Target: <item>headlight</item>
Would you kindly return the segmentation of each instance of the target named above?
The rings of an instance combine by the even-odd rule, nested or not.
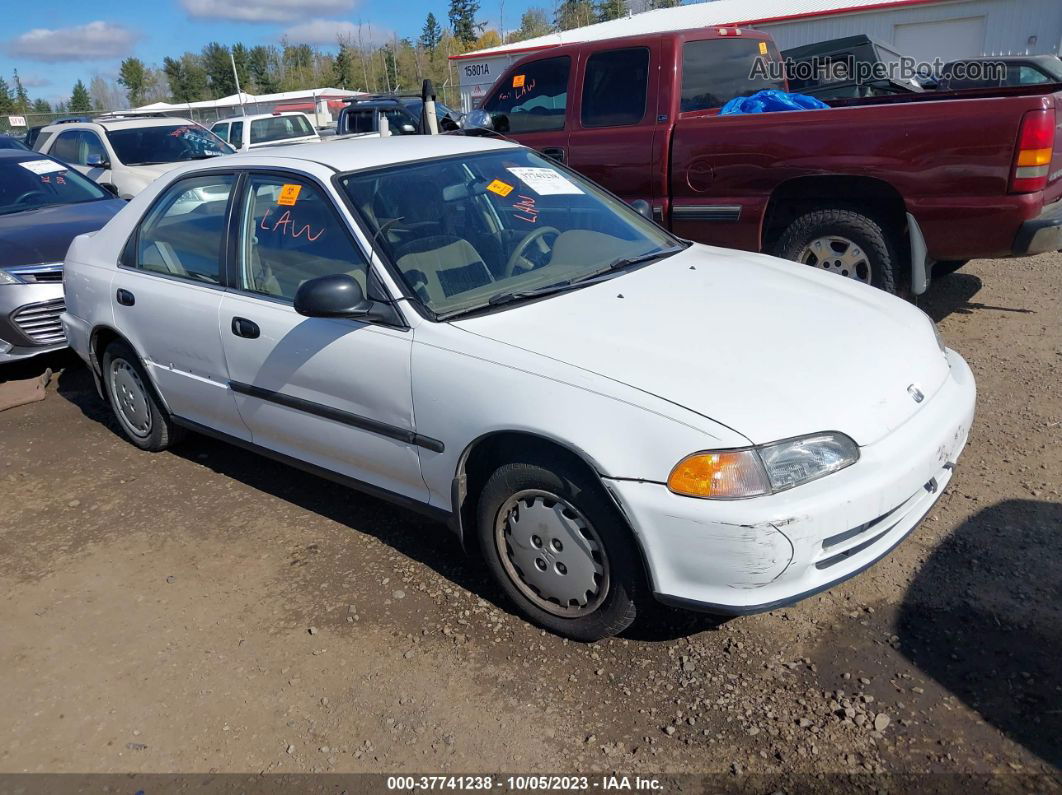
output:
[[[0,285],[13,284],[19,284],[23,282],[20,279],[14,275],[0,268]]]
[[[923,316],[929,324],[931,328],[939,348],[940,348],[941,352],[946,353],[946,347],[937,325],[927,313],[923,312]]]
[[[856,462],[859,457],[858,447],[850,438],[838,433],[822,433],[760,446],[749,450],[701,452],[687,457],[675,466],[668,479],[668,488],[675,493],[687,496],[717,499],[735,499],[758,496],[785,490],[836,472]]]

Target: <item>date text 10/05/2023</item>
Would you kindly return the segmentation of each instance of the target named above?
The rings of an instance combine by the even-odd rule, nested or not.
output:
[[[433,790],[446,791],[466,790],[471,791],[484,791],[498,789],[508,791],[555,791],[559,790],[576,791],[631,791],[660,792],[664,787],[658,778],[612,774],[594,777],[585,776],[527,775],[489,776],[485,775],[459,776],[447,775],[387,776],[387,789],[399,791]]]

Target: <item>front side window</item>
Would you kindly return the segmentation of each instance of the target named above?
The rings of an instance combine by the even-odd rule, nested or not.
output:
[[[277,298],[292,300],[300,285],[307,280],[325,275],[348,274],[355,278],[366,295],[368,263],[341,221],[330,198],[314,184],[286,176],[256,175],[251,177],[241,214],[241,233],[239,245],[239,285],[241,289]]]
[[[567,55],[529,63],[507,76],[504,83],[484,105],[484,110],[490,113],[494,129],[502,133],[523,133],[564,129],[567,103],[567,94],[571,60]]]
[[[102,142],[99,137],[93,131],[83,130],[81,133],[81,156],[84,160],[78,162],[88,165],[98,165],[104,163],[108,160],[107,154]]]
[[[280,116],[252,121],[250,129],[250,143],[255,144],[277,142],[293,138],[312,136],[314,131],[305,116]]]
[[[741,38],[719,38],[686,42],[683,46],[681,96],[680,108],[683,112],[721,107],[736,97],[748,96],[762,90],[785,90],[784,81],[755,68],[758,58],[777,60],[777,52],[773,45],[757,39]]]
[[[228,138],[229,122],[215,123],[211,128],[211,131],[216,135],[223,140],[227,140]]]
[[[134,238],[135,250],[131,261],[123,256],[123,265],[141,270],[213,285],[221,284],[227,209],[235,178],[227,173],[182,179],[167,189],[142,222]]]
[[[77,172],[54,160],[31,156],[32,159],[21,160],[5,159],[0,161],[0,216],[52,205],[78,203],[106,199],[113,197]]]
[[[590,127],[633,125],[642,121],[646,108],[650,53],[647,48],[630,48],[593,54],[588,60],[585,72],[582,98],[581,119],[583,126]]]
[[[232,153],[233,149],[209,130],[193,123],[126,128],[106,132],[118,160],[127,165],[142,165],[177,162],[205,159]]]
[[[682,247],[675,238],[596,186],[530,150],[513,148],[343,175],[339,181],[389,260],[395,264],[407,286],[436,317],[488,306],[511,294],[588,279],[605,272],[620,260],[673,253]]]

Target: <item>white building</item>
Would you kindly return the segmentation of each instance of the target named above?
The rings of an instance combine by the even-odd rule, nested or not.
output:
[[[903,54],[930,62],[938,58],[943,61],[986,54],[1058,54],[1062,45],[1062,2],[1058,0],[715,0],[659,10],[452,57],[459,74],[463,109],[473,108],[509,64],[532,52],[562,44],[703,27],[726,26],[752,27],[771,33],[781,49],[862,33],[891,46]]]

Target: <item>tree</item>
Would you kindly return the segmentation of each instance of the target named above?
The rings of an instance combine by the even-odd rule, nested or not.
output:
[[[163,71],[169,84],[172,99],[176,102],[186,102],[197,101],[203,98],[208,89],[207,74],[200,62],[199,57],[191,53],[186,53],[178,59],[168,57],[164,58]]]
[[[563,0],[557,8],[556,17],[556,25],[561,30],[567,30],[584,26],[591,24],[595,18],[594,8],[591,0]]]
[[[145,104],[145,98],[148,85],[148,72],[140,58],[130,57],[122,61],[119,71],[118,81],[126,90],[126,94],[130,106],[134,108]]]
[[[450,0],[449,19],[454,37],[463,47],[467,48],[474,44],[478,33],[485,25],[476,22],[475,17],[480,8],[478,0]]]
[[[597,10],[596,21],[602,22],[620,18],[627,14],[627,4],[625,0],[600,0],[597,4]]]
[[[538,7],[533,7],[526,10],[521,17],[521,21],[519,29],[511,33],[508,38],[508,42],[516,42],[538,37],[550,33],[552,29],[545,10]]]
[[[33,102],[32,109],[32,113],[43,114],[48,114],[52,113],[52,107],[45,99],[38,99]]]
[[[649,5],[650,9],[671,8],[679,6],[681,4],[680,0],[650,0]]]
[[[345,89],[356,85],[355,68],[355,58],[352,49],[346,43],[340,42],[338,52],[333,62],[333,86]]]
[[[273,93],[279,91],[279,82],[276,74],[278,58],[275,47],[258,45],[250,49],[248,56],[248,66],[250,75],[254,88],[254,93]]]
[[[14,83],[14,107],[15,111],[21,114],[27,113],[31,106],[30,99],[26,90],[20,79],[17,69],[13,73]]]
[[[87,113],[93,110],[93,106],[92,99],[84,83],[79,79],[73,87],[71,96],[66,109],[72,113]]]
[[[9,85],[3,77],[0,77],[0,114],[11,113],[14,109],[14,102]]]
[[[476,40],[473,46],[474,50],[484,49],[501,45],[502,41],[500,34],[495,30],[491,29],[483,32]]]
[[[433,57],[442,37],[442,29],[433,13],[429,11],[418,43]]]
[[[232,67],[229,48],[216,42],[210,42],[202,49],[202,62],[206,75],[209,89],[214,98],[219,98],[231,95],[236,92],[236,87]]]
[[[240,91],[249,92],[251,87],[249,51],[245,45],[241,43],[237,43],[232,46],[231,54],[239,84]]]

